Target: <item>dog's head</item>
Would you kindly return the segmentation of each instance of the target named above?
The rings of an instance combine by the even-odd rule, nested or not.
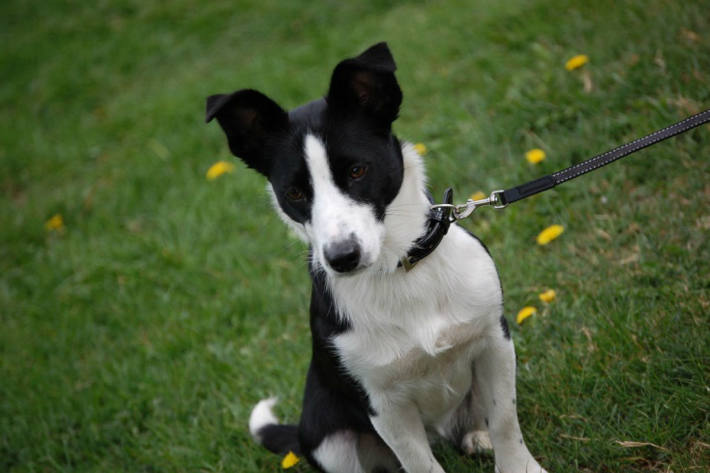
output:
[[[357,57],[344,60],[335,67],[326,97],[287,112],[272,100],[258,91],[246,89],[229,94],[212,96],[207,99],[207,122],[216,117],[226,134],[231,151],[249,166],[268,178],[277,208],[282,217],[311,243],[314,261],[332,275],[352,273],[372,265],[379,257],[385,235],[384,221],[386,209],[398,193],[403,180],[403,162],[400,145],[391,132],[392,122],[397,118],[402,95],[394,74],[396,67],[387,45],[379,42]]]

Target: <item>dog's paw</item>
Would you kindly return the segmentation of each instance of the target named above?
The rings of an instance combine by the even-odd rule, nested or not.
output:
[[[493,447],[488,432],[484,430],[470,431],[464,436],[461,442],[461,449],[468,455],[492,451]]]

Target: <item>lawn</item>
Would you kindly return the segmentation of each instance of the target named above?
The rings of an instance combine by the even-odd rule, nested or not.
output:
[[[253,403],[269,395],[279,395],[278,412],[286,420],[297,420],[309,354],[307,248],[293,238],[271,210],[263,179],[232,158],[217,124],[204,125],[205,96],[246,87],[258,88],[289,108],[324,94],[334,64],[380,40],[388,41],[398,63],[404,102],[395,130],[401,138],[425,144],[430,186],[436,197],[453,185],[459,202],[474,192],[505,188],[557,170],[710,107],[710,1],[647,0],[590,2],[566,0],[309,2],[251,1],[5,1],[0,6],[0,419],[0,472],[276,472],[281,460],[252,442],[245,425]],[[552,472],[709,472],[710,468],[710,126],[703,127],[501,211],[484,208],[463,224],[487,244],[499,267],[518,357],[519,414],[530,450]],[[447,445],[434,450],[447,472],[492,472],[490,457],[463,458]],[[544,247],[535,244],[537,233],[552,223],[564,226],[564,234]],[[219,159],[234,162],[235,171],[208,181],[206,170]],[[569,72],[564,63],[575,54],[588,54],[589,63]],[[536,305],[538,312],[518,326],[513,319],[525,305]],[[544,149],[547,159],[533,166],[523,156],[532,148]],[[554,288],[557,299],[543,304],[537,295]],[[45,225],[54,215],[61,215],[62,225]],[[312,471],[301,462],[295,472]]]

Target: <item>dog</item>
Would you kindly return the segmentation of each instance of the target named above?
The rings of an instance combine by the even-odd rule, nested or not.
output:
[[[231,152],[266,178],[277,214],[309,245],[309,270],[312,281],[310,309],[312,356],[307,375],[301,418],[297,425],[281,425],[272,412],[275,399],[262,400],[253,408],[249,421],[250,434],[270,451],[283,454],[291,451],[306,458],[315,469],[329,473],[444,472],[432,453],[429,438],[443,437],[467,454],[493,448],[498,473],[545,473],[526,447],[517,419],[515,381],[516,362],[514,348],[502,309],[502,292],[497,270],[486,248],[472,235],[454,223],[413,268],[405,258],[423,249],[416,242],[441,222],[433,222],[422,159],[411,144],[401,141],[392,133],[392,124],[398,116],[403,95],[395,76],[396,64],[386,43],[378,43],[355,57],[343,60],[334,69],[326,96],[288,112],[267,96],[250,88],[207,98],[206,122],[216,118],[226,135]]]

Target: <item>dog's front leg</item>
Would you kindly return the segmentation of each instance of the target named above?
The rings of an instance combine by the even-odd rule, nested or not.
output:
[[[488,426],[490,438],[494,449],[496,466],[496,471],[502,473],[546,473],[529,452],[524,442],[517,416],[516,402],[515,375],[516,369],[514,347],[512,341],[496,335],[479,357],[475,361],[474,369],[477,383],[480,388],[481,400],[486,416],[485,421]]]
[[[401,401],[391,402],[387,399],[371,400],[376,413],[370,417],[372,423],[376,431],[395,454],[406,473],[444,473],[443,469],[434,457],[429,444],[424,426],[418,409],[414,403],[407,401]]]

